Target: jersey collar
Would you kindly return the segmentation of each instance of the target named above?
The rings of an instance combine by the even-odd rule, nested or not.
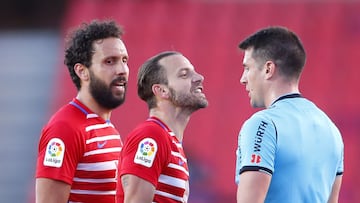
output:
[[[275,104],[277,102],[281,100],[287,99],[290,98],[302,98],[302,95],[298,93],[294,93],[290,94],[284,95],[275,100],[271,105],[271,106]]]
[[[151,121],[156,123],[161,127],[168,132],[171,132],[170,128],[162,121],[158,118],[154,116],[152,116],[148,118],[147,121]]]

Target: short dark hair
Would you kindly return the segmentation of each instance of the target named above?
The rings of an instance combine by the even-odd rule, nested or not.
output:
[[[265,28],[258,31],[252,35],[247,38],[239,44],[239,49],[245,50],[249,48],[253,48],[253,52],[252,57],[256,59],[265,61],[270,60],[274,62],[279,68],[281,73],[287,76],[299,78],[305,64],[306,58],[306,54],[303,46],[300,40],[295,33],[284,27],[278,26],[274,26]]]
[[[158,54],[150,58],[146,61],[144,63],[139,69],[137,77],[137,88],[138,96],[147,103],[149,109],[153,108],[157,106],[156,101],[154,95],[152,91],[152,86],[155,84],[163,84],[167,85],[168,84],[168,80],[166,76],[166,69],[162,66],[159,63],[160,60],[165,57],[172,55],[181,55],[181,53],[174,51],[166,51]]]
[[[67,67],[70,74],[72,80],[78,90],[81,88],[80,79],[76,74],[74,70],[74,66],[76,63],[80,63],[89,68],[91,64],[92,57],[94,53],[93,46],[93,42],[100,39],[104,39],[112,37],[121,38],[123,32],[122,28],[118,26],[115,22],[111,20],[103,21],[94,20],[89,23],[83,23],[76,29],[68,34],[66,41],[65,58],[64,63]]]

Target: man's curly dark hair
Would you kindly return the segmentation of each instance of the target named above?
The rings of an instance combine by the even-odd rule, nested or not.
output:
[[[74,70],[75,63],[80,63],[89,68],[91,64],[92,57],[94,53],[93,46],[93,42],[100,39],[104,39],[112,37],[121,38],[123,31],[121,27],[117,25],[115,21],[112,20],[104,21],[93,20],[92,22],[88,23],[82,23],[82,25],[70,33],[67,38],[67,46],[65,50],[65,58],[64,63],[67,67],[69,71],[72,80],[78,90],[80,90],[81,85],[80,82],[80,78],[76,74]]]

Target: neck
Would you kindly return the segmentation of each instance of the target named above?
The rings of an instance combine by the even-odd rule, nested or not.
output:
[[[265,102],[265,105],[267,109],[275,100],[276,100],[280,97],[288,94],[299,93],[300,93],[297,83],[296,84],[292,83],[287,83],[285,84],[281,84],[276,87],[277,86],[273,86],[270,90],[269,88],[267,99],[268,98]]]
[[[175,134],[178,140],[181,142],[183,138],[184,131],[187,125],[190,118],[190,115],[185,115],[184,113],[180,112],[175,109],[173,109],[164,110],[157,107],[150,110],[149,116],[153,116],[158,118],[168,126]]]
[[[105,120],[110,120],[111,114],[111,110],[107,109],[104,108],[99,105],[94,99],[94,98],[89,95],[88,96],[84,95],[83,95],[79,92],[76,98],[78,100],[88,108],[94,113]]]

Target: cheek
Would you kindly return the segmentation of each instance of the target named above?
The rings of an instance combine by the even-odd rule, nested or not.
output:
[[[173,81],[171,84],[169,80],[169,87],[171,87],[176,90],[181,90],[179,91],[183,90],[190,89],[191,85],[191,81],[180,80],[175,80],[177,81]]]
[[[124,72],[125,72],[127,76],[129,76],[129,72],[130,73],[128,65],[126,65],[128,64],[124,65]]]
[[[248,82],[248,83],[252,83],[254,80],[254,76],[252,72],[249,72],[245,75]]]
[[[261,73],[257,72],[251,71],[253,72],[249,72],[247,77],[249,78],[247,79],[254,82],[259,80],[259,74]]]
[[[256,88],[257,89],[259,85],[259,78],[256,74],[252,73],[250,74],[248,74],[247,78],[249,87],[251,88],[249,89],[253,89]]]

